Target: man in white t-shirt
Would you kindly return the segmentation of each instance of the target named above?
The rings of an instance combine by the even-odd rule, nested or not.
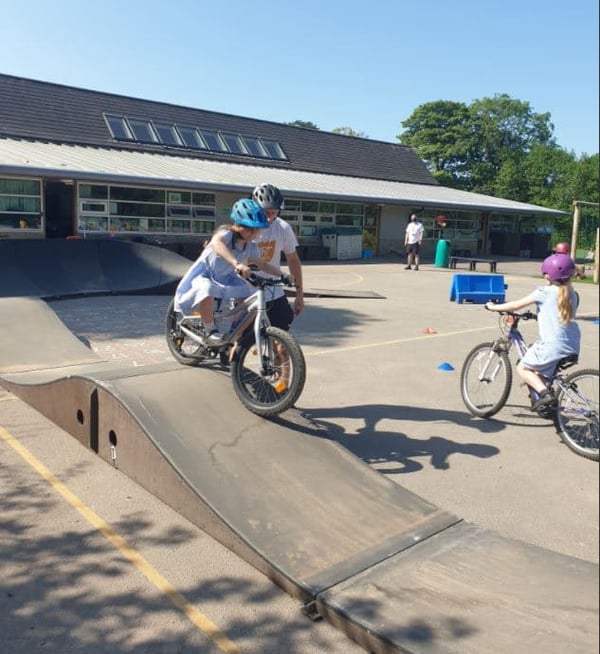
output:
[[[407,264],[404,268],[410,270],[411,268],[411,264],[414,263],[414,270],[419,270],[420,252],[420,248],[424,233],[424,229],[423,225],[418,219],[417,215],[413,213],[410,217],[410,220],[405,231],[405,244],[407,255]]]
[[[283,204],[283,197],[278,188],[270,184],[261,184],[255,188],[251,198],[265,210],[269,224],[268,228],[261,230],[255,241],[258,245],[260,257],[273,264],[279,266],[282,252],[284,254],[290,272],[294,279],[296,293],[293,310],[288,301],[282,287],[275,287],[273,296],[267,303],[268,316],[272,325],[288,331],[295,316],[300,315],[304,308],[302,276],[302,267],[300,259],[297,253],[298,242],[295,233],[289,224],[278,216]]]

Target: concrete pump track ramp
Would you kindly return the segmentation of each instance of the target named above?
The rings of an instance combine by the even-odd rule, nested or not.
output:
[[[0,297],[0,383],[129,477],[210,534],[306,605],[307,613],[327,619],[368,651],[426,653],[589,652],[598,640],[598,565],[500,536],[443,511],[381,475],[328,437],[327,433],[294,409],[270,422],[245,411],[234,396],[228,374],[216,370],[184,368],[175,363],[121,368],[102,360],[72,334],[41,299],[29,297]],[[36,324],[36,348],[19,348],[23,324]],[[432,630],[438,635],[434,642],[426,636]]]

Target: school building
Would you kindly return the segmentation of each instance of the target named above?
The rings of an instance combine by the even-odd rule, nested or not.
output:
[[[406,146],[176,105],[0,74],[0,238],[118,238],[160,244],[193,259],[217,225],[228,223],[231,207],[238,198],[249,196],[255,185],[267,182],[279,186],[286,200],[282,215],[297,231],[302,259],[348,258],[404,252],[404,231],[411,212],[417,212],[425,227],[423,257],[433,256],[439,239],[449,240],[453,253],[469,256],[490,255],[545,257],[550,251],[553,219],[562,212],[542,207],[443,187],[436,181],[416,154]]]

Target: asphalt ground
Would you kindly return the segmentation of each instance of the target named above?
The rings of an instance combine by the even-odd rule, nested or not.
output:
[[[304,266],[305,288],[338,291],[341,297],[306,297],[306,311],[293,325],[309,366],[306,386],[297,407],[326,427],[344,447],[389,478],[451,513],[502,535],[598,563],[598,464],[575,455],[561,443],[551,424],[529,413],[525,391],[515,383],[507,406],[491,421],[471,417],[463,406],[457,382],[466,353],[479,342],[492,340],[497,332],[497,318],[479,306],[448,301],[453,274],[470,274],[423,265],[419,271],[406,271],[399,260],[309,263]],[[299,605],[238,558],[10,394],[0,391],[0,485],[2,501],[0,622],[8,654],[36,651],[101,653],[272,652],[307,654],[363,651],[328,624],[311,622],[301,614]],[[55,301],[50,304],[67,326],[102,357],[130,366],[171,360],[162,335],[168,296],[112,296]],[[581,299],[579,319],[583,340],[579,367],[598,367],[598,286],[577,284]],[[499,262],[498,273],[504,274],[508,299],[527,294],[538,282],[538,262]],[[527,340],[535,339],[536,324],[523,325]],[[35,332],[24,336],[24,347],[35,347]],[[232,396],[214,399],[224,407],[237,400]],[[384,296],[368,298],[368,291]]]

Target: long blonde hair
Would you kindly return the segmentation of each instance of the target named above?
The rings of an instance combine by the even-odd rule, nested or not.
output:
[[[572,286],[570,278],[569,280],[552,282],[552,284],[558,287],[558,311],[561,324],[569,324],[573,319],[575,311],[571,301],[571,293],[570,293]]]

